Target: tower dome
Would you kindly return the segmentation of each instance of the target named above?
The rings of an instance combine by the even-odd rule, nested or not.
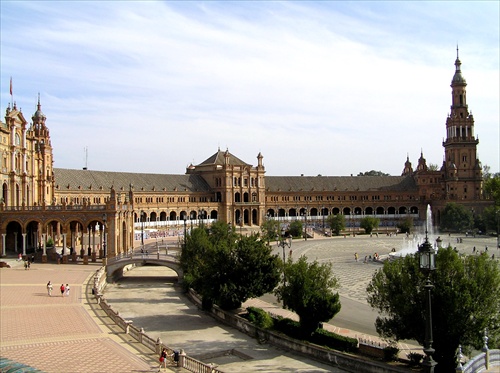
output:
[[[32,119],[34,123],[38,123],[43,122],[46,120],[46,117],[41,110],[40,95],[38,97],[37,109],[35,113],[33,114]]]
[[[455,73],[452,80],[452,85],[460,84],[465,85],[466,83],[466,81],[461,72],[461,62],[458,56],[458,46],[457,48],[457,57],[455,61],[455,66],[456,68]]]

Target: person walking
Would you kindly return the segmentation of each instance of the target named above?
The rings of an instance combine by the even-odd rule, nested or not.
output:
[[[51,296],[53,288],[53,286],[50,280],[47,284],[47,291],[49,296]]]
[[[163,348],[160,355],[159,359],[160,365],[158,371],[159,372],[160,372],[162,367],[166,369],[167,357],[167,349],[165,348]]]
[[[354,255],[355,257],[355,261],[358,262],[358,255],[357,251]]]
[[[66,284],[65,289],[65,295],[68,296],[69,296],[70,291],[70,287],[69,284]]]
[[[61,284],[60,288],[61,294],[61,296],[64,296],[65,291],[65,287],[64,284]]]

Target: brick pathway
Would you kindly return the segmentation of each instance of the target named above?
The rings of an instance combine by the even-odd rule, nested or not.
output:
[[[32,367],[48,373],[77,372],[156,372],[158,368],[156,361],[156,355],[145,349],[111,323],[105,315],[93,312],[94,304],[92,297],[87,298],[91,289],[85,285],[88,280],[101,264],[94,263],[89,265],[75,264],[62,265],[34,263],[28,271],[21,264],[9,259],[8,261],[12,268],[0,268],[0,356]],[[61,297],[59,289],[61,283],[70,284],[71,290],[69,296]],[[49,280],[54,284],[54,290],[50,298],[47,293],[46,285]]]

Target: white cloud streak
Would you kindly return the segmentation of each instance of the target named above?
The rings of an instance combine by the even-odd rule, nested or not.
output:
[[[397,175],[402,171],[407,153],[415,165],[422,149],[428,163],[441,164],[444,151],[441,144],[451,101],[450,83],[454,72],[455,46],[459,43],[463,71],[468,83],[468,104],[476,119],[476,131],[480,139],[478,151],[481,161],[499,171],[499,7],[498,2],[111,2],[1,2],[1,56],[2,108],[9,102],[8,81],[13,75],[15,99],[28,117],[35,111],[37,91],[41,92],[43,109],[48,118],[54,149],[56,167],[81,168],[83,156],[77,149],[89,148],[89,168],[101,170],[172,173],[183,173],[189,163],[200,163],[220,148],[226,148],[248,163],[256,164],[256,155],[262,151],[268,175],[346,175],[374,169]]]

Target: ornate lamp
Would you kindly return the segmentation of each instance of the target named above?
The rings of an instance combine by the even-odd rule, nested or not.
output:
[[[432,322],[431,299],[431,291],[433,286],[430,280],[430,273],[436,269],[435,258],[435,253],[428,239],[428,232],[426,231],[425,241],[420,245],[418,249],[420,269],[422,273],[426,276],[426,283],[424,287],[427,293],[426,306],[427,315],[425,329],[424,352],[426,356],[425,357],[422,364],[425,372],[430,373],[434,373],[434,368],[437,363],[431,358],[435,350],[432,347],[433,338],[432,333]]]

